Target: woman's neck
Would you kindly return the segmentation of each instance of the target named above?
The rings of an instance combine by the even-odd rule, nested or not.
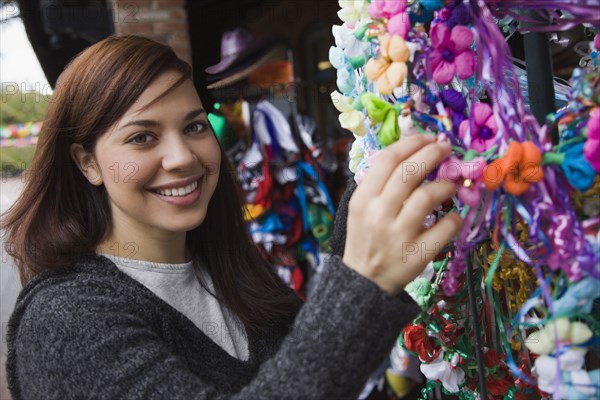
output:
[[[185,233],[173,233],[165,237],[159,238],[153,237],[149,234],[143,236],[139,235],[132,240],[133,235],[121,235],[113,233],[109,238],[101,242],[96,248],[96,252],[108,254],[120,257],[159,263],[174,264],[186,263],[191,260],[191,255],[189,251],[185,246]]]

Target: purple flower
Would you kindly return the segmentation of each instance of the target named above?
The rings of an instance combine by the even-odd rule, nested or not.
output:
[[[459,129],[459,134],[462,140],[469,144],[471,148],[481,153],[484,152],[494,145],[495,141],[495,137],[498,129],[492,109],[488,104],[482,103],[476,103],[472,106],[471,115],[472,121],[466,120],[461,123]],[[469,129],[472,123],[472,130]]]
[[[464,3],[460,3],[453,9],[447,23],[449,28],[452,28],[457,25],[467,25],[472,22],[472,16],[468,8]]]
[[[443,85],[449,84],[452,80],[455,74],[461,79],[466,79],[473,75],[475,71],[475,59],[474,54],[470,47],[473,41],[473,34],[470,29],[464,26],[456,26],[450,31],[446,25],[442,23],[437,23],[431,29],[430,34],[433,50],[429,53],[428,58],[431,63],[433,71],[433,77],[436,82]]]
[[[449,108],[448,114],[452,116],[452,131],[455,136],[458,137],[458,129],[460,125],[465,119],[465,114],[464,112],[467,107],[467,103],[465,99],[462,94],[452,89],[446,89],[441,92],[441,98],[443,103],[445,107]]]

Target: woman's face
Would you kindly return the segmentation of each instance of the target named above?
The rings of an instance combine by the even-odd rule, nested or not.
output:
[[[157,236],[188,231],[200,225],[205,218],[209,202],[219,179],[220,151],[216,137],[209,125],[206,113],[191,81],[187,80],[148,108],[141,110],[172,86],[181,76],[175,72],[165,72],[154,81],[120,120],[97,139],[94,155],[102,180],[109,196],[114,230],[128,233]]]

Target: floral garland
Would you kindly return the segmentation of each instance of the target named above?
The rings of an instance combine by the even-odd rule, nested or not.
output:
[[[421,360],[421,370],[428,380],[423,396],[437,387],[464,400],[478,398],[478,367],[473,335],[475,324],[481,327],[485,383],[489,398],[521,399],[551,395],[568,399],[600,397],[600,370],[586,370],[585,355],[600,342],[600,322],[593,301],[600,296],[600,175],[600,34],[594,41],[583,65],[573,73],[567,106],[548,117],[543,127],[528,113],[503,32],[526,26],[528,30],[555,31],[583,24],[596,31],[600,26],[596,7],[591,0],[543,1],[495,0],[486,1],[432,0],[395,0],[339,1],[341,25],[332,27],[336,45],[330,49],[330,62],[337,70],[337,90],[331,96],[342,127],[351,131],[355,138],[350,153],[349,167],[359,185],[378,152],[404,135],[433,134],[451,143],[454,153],[428,178],[453,180],[460,188],[455,199],[430,216],[429,225],[450,210],[458,210],[465,221],[459,236],[433,265],[433,277],[419,277],[405,288],[423,309],[421,315],[399,336],[399,344]],[[478,319],[469,313],[466,279],[467,266],[472,267],[477,299]],[[561,141],[553,146],[548,134],[557,129]]]

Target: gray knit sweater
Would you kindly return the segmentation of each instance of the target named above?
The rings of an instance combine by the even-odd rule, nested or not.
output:
[[[263,337],[249,336],[250,359],[246,361],[237,360],[211,340],[189,320],[158,297],[147,288],[118,269],[112,261],[100,255],[83,256],[76,265],[68,269],[41,273],[24,287],[8,324],[7,379],[13,399],[192,399],[328,399],[355,399],[371,373],[387,356],[402,327],[418,314],[418,305],[404,292],[392,297],[375,284],[344,265],[338,256],[333,256],[320,274],[307,302],[302,306],[288,334],[286,325]]]

